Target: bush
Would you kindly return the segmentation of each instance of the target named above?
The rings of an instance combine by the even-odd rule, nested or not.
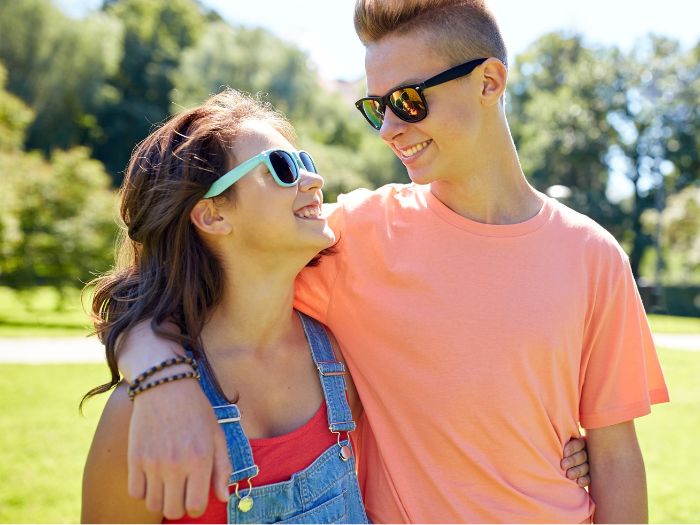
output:
[[[100,162],[90,159],[88,149],[74,148],[67,151],[54,151],[49,163],[39,154],[18,152],[0,153],[0,171],[4,184],[0,197],[0,284],[20,290],[39,285],[50,285],[59,290],[77,286],[90,279],[92,273],[107,270],[113,259],[113,245],[116,228],[114,220],[114,195],[110,188],[110,179]]]

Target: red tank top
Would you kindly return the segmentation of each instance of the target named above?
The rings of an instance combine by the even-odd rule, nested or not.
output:
[[[337,442],[337,436],[329,431],[327,417],[327,407],[324,401],[314,416],[305,424],[289,433],[277,437],[250,440],[251,447],[254,459],[260,470],[259,475],[252,479],[253,486],[261,486],[288,480],[295,473],[306,468],[329,447]],[[210,488],[209,501],[205,512],[199,518],[192,518],[186,515],[178,520],[170,520],[164,519],[162,523],[227,523],[227,509],[226,504],[218,500]],[[244,489],[248,485],[244,480]]]

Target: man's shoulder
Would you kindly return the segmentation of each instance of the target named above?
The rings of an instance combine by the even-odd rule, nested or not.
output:
[[[374,209],[386,211],[387,207],[392,207],[401,208],[417,201],[420,197],[421,189],[414,184],[408,184],[390,183],[374,190],[362,188],[343,194],[338,197],[338,205],[347,213],[353,213],[360,210],[365,213]]]
[[[627,256],[617,240],[612,234],[592,218],[569,207],[554,199],[550,199],[553,210],[551,215],[550,224],[555,230],[560,232],[564,242],[569,241],[580,245],[591,254],[596,253],[617,259],[626,260]]]

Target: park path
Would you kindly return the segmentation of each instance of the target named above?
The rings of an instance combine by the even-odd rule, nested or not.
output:
[[[105,363],[104,348],[94,336],[90,338],[8,338],[0,339],[0,363],[22,363],[31,364],[54,363]],[[678,350],[700,352],[700,334],[658,334],[654,336],[657,347]]]

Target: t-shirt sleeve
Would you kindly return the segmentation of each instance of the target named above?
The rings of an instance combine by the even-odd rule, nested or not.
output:
[[[648,414],[652,404],[669,401],[669,397],[646,315],[631,270],[627,256],[622,253],[617,253],[608,260],[594,287],[584,339],[581,368],[580,424],[585,428],[598,428],[620,423]]]
[[[344,212],[342,206],[338,204],[326,204],[323,209],[328,218],[329,225],[336,235],[336,243],[329,254],[322,256],[318,265],[304,268],[296,279],[294,307],[324,324],[327,324],[328,311],[334,285],[341,265],[343,241],[344,219]]]

